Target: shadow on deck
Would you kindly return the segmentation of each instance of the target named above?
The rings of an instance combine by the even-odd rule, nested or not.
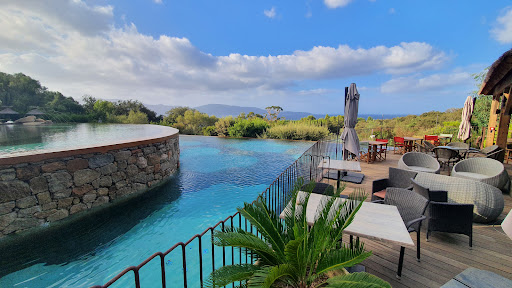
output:
[[[505,204],[504,210],[494,225],[473,223],[473,249],[469,249],[468,236],[455,234],[438,232],[432,233],[428,243],[426,239],[425,225],[422,225],[421,240],[421,262],[417,262],[415,249],[406,249],[401,281],[395,278],[398,263],[400,247],[372,240],[362,239],[367,249],[373,251],[373,255],[362,263],[366,267],[366,271],[387,281],[394,287],[439,287],[467,268],[472,267],[490,271],[508,278],[512,278],[512,240],[506,236],[499,225],[512,208],[512,196],[504,194]],[[398,160],[402,156],[388,153],[386,161],[371,164],[361,163],[361,168],[366,177],[361,184],[348,183],[343,195],[352,192],[355,187],[364,188],[367,193],[371,192],[372,180],[388,177],[388,167],[397,167]],[[505,164],[508,173],[512,176],[512,165]],[[441,170],[441,174],[449,175],[450,169]],[[416,233],[411,233],[412,238],[416,242]],[[329,180],[329,184],[336,185],[334,180]]]

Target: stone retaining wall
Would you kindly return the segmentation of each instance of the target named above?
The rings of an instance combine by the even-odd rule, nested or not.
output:
[[[98,149],[88,149],[86,154],[80,154],[64,157],[43,157],[50,158],[35,163],[5,164],[0,163],[0,238],[8,234],[20,232],[36,227],[48,225],[75,214],[82,213],[92,208],[101,206],[135,193],[146,191],[167,179],[169,175],[176,171],[179,164],[179,141],[178,134],[155,140],[159,142],[144,141],[134,142],[135,146],[130,147],[125,143],[121,145],[112,145]]]

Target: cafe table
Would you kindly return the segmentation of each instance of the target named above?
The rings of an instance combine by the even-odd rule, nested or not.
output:
[[[401,277],[405,247],[413,248],[415,245],[400,215],[396,206],[390,205],[379,204],[368,202],[363,202],[362,206],[356,214],[351,224],[345,228],[344,233],[349,235],[378,241],[398,246],[400,246],[400,253],[397,274],[397,278]],[[326,203],[330,197],[325,195],[311,193],[306,209],[306,220],[309,226],[313,226],[316,220],[319,216],[318,210],[320,203]],[[296,205],[303,203],[308,192],[299,191],[297,197],[297,201]],[[291,209],[291,200],[280,215],[281,219],[285,219],[286,211]],[[344,201],[349,201],[343,198],[337,198],[333,207],[338,207]]]
[[[416,141],[421,140],[422,140],[422,138],[412,137],[403,137],[404,139],[405,148],[406,152],[411,152],[413,149],[415,145],[414,145]]]
[[[368,152],[367,163],[372,163],[376,161],[377,155],[379,150],[383,148],[381,147],[388,144],[388,142],[379,141],[375,141],[371,140],[372,141],[361,141],[363,142],[367,142],[368,144]]]
[[[360,172],[361,170],[360,163],[357,161],[353,161],[329,159],[324,159],[319,163],[318,168],[323,169],[333,170],[337,170],[338,173],[337,178],[337,187],[340,187],[340,181],[342,180],[348,182],[361,183],[364,177],[364,174],[355,174],[348,175],[347,172],[348,171]]]

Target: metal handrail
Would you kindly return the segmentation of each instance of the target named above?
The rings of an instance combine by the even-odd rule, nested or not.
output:
[[[318,141],[307,150],[295,161],[289,166],[260,194],[265,200],[268,208],[279,214],[284,208],[288,197],[298,179],[302,178],[307,182],[313,180],[317,180],[319,173],[323,173],[322,169],[317,168],[321,160],[334,158],[338,159],[342,156],[339,150],[339,139],[338,135],[334,135],[329,138]],[[132,266],[128,267],[103,285],[92,286],[91,288],[105,288],[111,286],[130,272],[134,272],[134,283],[136,288],[140,288],[140,277],[139,270],[158,256],[160,260],[161,279],[163,288],[167,287],[165,263],[165,257],[175,250],[176,248],[181,247],[183,276],[183,287],[187,288],[191,280],[187,267],[190,269],[198,269],[199,279],[194,279],[196,283],[203,287],[204,283],[204,272],[203,265],[205,260],[202,253],[203,237],[209,233],[210,240],[213,239],[214,230],[218,228],[223,229],[227,225],[235,227],[234,219],[238,218],[238,228],[253,232],[253,227],[242,216],[238,211],[232,215],[221,221],[217,222],[214,226],[206,228],[202,233],[194,235],[186,242],[180,242],[175,244],[165,252],[156,252],[137,266]],[[187,246],[198,239],[198,251],[199,265],[195,266],[187,266]],[[253,263],[253,255],[249,255],[245,254],[245,260],[242,256],[242,249],[238,247],[238,264]],[[215,247],[211,240],[211,264],[212,271],[216,269],[215,260]],[[226,266],[226,248],[222,246],[222,265]],[[235,264],[235,248],[231,248],[231,264]]]

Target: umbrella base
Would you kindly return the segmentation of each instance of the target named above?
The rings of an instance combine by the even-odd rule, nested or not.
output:
[[[361,184],[364,179],[365,175],[361,173],[349,172],[341,172],[340,175],[341,173],[339,180],[341,181],[359,184]],[[338,171],[333,170],[329,170],[325,172],[324,171],[323,178],[326,178],[334,180],[338,180]]]
[[[342,174],[340,178],[341,181],[359,184],[361,184],[364,179],[365,175],[361,173],[347,172]]]

